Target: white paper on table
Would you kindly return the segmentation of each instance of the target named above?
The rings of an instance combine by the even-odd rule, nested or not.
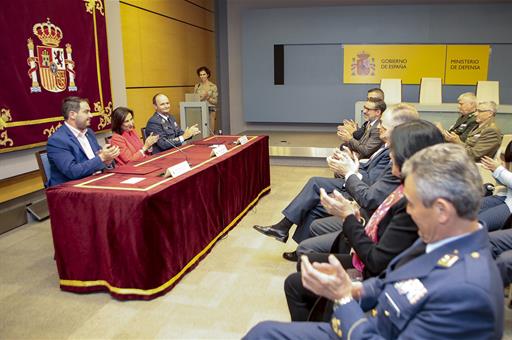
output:
[[[139,177],[133,177],[121,182],[123,184],[135,184],[140,182],[146,179],[147,178]]]

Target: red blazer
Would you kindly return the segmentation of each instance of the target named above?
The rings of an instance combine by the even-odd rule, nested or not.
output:
[[[119,156],[115,159],[116,163],[120,165],[124,165],[130,162],[137,161],[147,156],[141,152],[143,144],[133,128],[132,130],[128,131],[124,131],[122,135],[116,134],[118,133],[113,133],[110,143],[119,147],[120,148],[120,152]]]

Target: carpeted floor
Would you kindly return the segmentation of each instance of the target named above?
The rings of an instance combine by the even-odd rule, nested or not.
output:
[[[254,223],[269,224],[279,220],[282,216],[280,212],[310,176],[332,176],[326,168],[271,166],[272,191],[259,202],[227,237],[216,245],[209,256],[190,273],[169,293],[152,301],[138,301],[120,302],[103,293],[80,295],[59,291],[49,221],[27,225],[0,236],[0,339],[192,339],[236,339],[241,337],[257,322],[270,319],[288,321],[289,317],[283,292],[283,281],[288,274],[295,270],[295,265],[282,259],[280,253],[294,249],[295,245],[291,239],[286,245],[261,235],[252,229]],[[507,312],[507,333],[512,339],[512,312],[509,308]]]

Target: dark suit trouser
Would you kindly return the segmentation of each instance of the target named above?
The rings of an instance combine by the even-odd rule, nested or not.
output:
[[[313,306],[318,297],[318,296],[304,287],[301,280],[300,265],[300,259],[297,263],[297,272],[289,275],[285,281],[284,288],[288,306],[292,321],[306,321]],[[331,245],[334,249],[336,253],[334,254],[345,269],[353,268],[352,263],[352,257],[349,253],[350,251],[350,247],[346,242],[341,242],[335,246]],[[310,262],[328,262],[329,251],[322,253],[310,253],[306,254]]]
[[[327,193],[331,193],[335,189],[343,193],[344,179],[333,178],[313,177],[306,184],[301,191],[282,212],[285,217],[298,226],[292,238],[298,243],[305,239],[311,237],[309,227],[310,225],[315,219],[330,216],[325,210],[320,203],[320,188],[324,188]]]
[[[305,340],[332,339],[339,339],[332,330],[330,323],[324,322],[295,322],[289,323],[270,321],[266,321],[259,323],[248,332],[243,338],[245,340],[259,340],[263,339],[267,340],[284,339],[294,340],[298,339]]]
[[[512,282],[512,229],[508,229],[504,230],[500,230],[489,233],[490,247],[491,252],[496,261],[499,270],[503,280],[504,286],[506,286]]]
[[[501,229],[510,215],[511,213],[509,208],[505,203],[506,196],[500,196],[494,195],[492,196],[488,196],[483,198],[481,202],[478,218],[480,221],[484,222],[488,229],[488,231],[493,231]]]

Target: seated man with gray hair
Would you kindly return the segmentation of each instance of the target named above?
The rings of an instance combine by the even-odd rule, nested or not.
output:
[[[497,105],[494,101],[478,102],[476,114],[476,122],[479,124],[473,128],[469,133],[466,140],[464,141],[454,132],[445,134],[445,138],[448,142],[460,144],[463,144],[470,157],[472,157],[474,161],[478,162],[483,156],[494,157],[501,144],[502,136],[501,132],[497,126],[495,121],[495,117],[497,110]]]
[[[451,133],[457,134],[464,143],[468,135],[474,127],[478,125],[476,118],[477,98],[475,94],[471,92],[467,92],[460,95],[457,99],[458,105],[459,117],[456,121],[447,131],[443,129],[441,125],[438,126],[444,134]]]
[[[478,169],[462,146],[449,144],[437,144],[420,151],[405,162],[402,170],[405,178],[404,193],[408,201],[407,211],[417,225],[419,238],[413,245],[391,261],[387,268],[379,277],[369,279],[361,283],[353,283],[339,261],[331,255],[328,263],[310,263],[306,256],[302,257],[302,279],[304,286],[313,292],[334,301],[333,315],[330,323],[320,322],[294,322],[290,323],[266,322],[258,324],[246,335],[245,339],[294,339],[298,338],[319,339],[349,338],[358,339],[364,338],[395,339],[399,338],[422,339],[500,339],[503,334],[503,287],[498,270],[489,251],[487,230],[478,223],[477,216],[482,194],[482,182]]]

